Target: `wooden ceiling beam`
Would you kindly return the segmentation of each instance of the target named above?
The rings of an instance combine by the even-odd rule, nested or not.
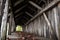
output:
[[[38,5],[31,1],[29,1],[30,4],[39,9],[41,9]]]
[[[23,12],[22,12],[18,14],[14,17],[17,18],[19,16],[23,14]]]
[[[25,13],[31,17],[33,17],[30,13],[26,12]]]
[[[27,4],[25,5],[14,12],[15,13],[19,12],[21,10],[27,6]]]
[[[13,5],[14,7],[18,5],[20,3],[24,1],[25,0],[20,0],[18,1]]]

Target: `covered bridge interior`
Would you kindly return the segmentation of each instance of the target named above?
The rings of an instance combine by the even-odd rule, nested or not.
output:
[[[15,32],[15,29],[17,25],[21,25],[23,27],[23,32],[32,33],[38,35],[39,37],[50,38],[55,40],[59,40],[60,39],[60,0],[4,0],[2,1],[2,11],[1,12],[2,13],[2,22],[1,22],[2,24],[1,24],[1,30],[3,31],[1,32],[1,37],[3,39],[4,36],[2,35],[5,34],[7,31],[6,31],[6,28],[8,30],[7,28],[8,26],[6,27],[6,25],[8,25],[9,24],[9,35],[10,33]],[[4,19],[4,17],[6,18]],[[5,30],[2,30],[5,29]],[[3,5],[3,4],[5,4]],[[3,28],[3,27],[5,27]],[[5,11],[4,11],[5,10]],[[5,20],[5,21],[4,20]],[[52,38],[53,37],[53,38]]]
[[[18,25],[24,25],[32,18],[37,14],[40,7],[43,9],[46,5],[47,7],[48,1],[46,0],[12,0],[11,3],[12,6],[10,6],[14,9],[12,9],[15,21],[16,25],[20,24]],[[49,2],[51,2],[50,0]],[[36,7],[37,7],[37,8],[36,9]],[[10,13],[10,10],[9,11]]]

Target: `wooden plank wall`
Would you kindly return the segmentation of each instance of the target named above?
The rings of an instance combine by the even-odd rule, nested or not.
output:
[[[35,20],[34,20],[27,25],[26,26],[25,31],[30,33],[34,33],[42,37],[45,37],[50,38],[50,34],[51,36],[50,32],[50,28],[48,26],[48,24],[47,24],[45,19],[43,15],[38,16]],[[58,39],[60,38],[59,35],[60,37],[60,4],[57,5],[51,9],[46,12],[45,12],[50,23],[51,23],[52,27],[55,32]],[[52,37],[53,37],[53,36],[52,35]]]

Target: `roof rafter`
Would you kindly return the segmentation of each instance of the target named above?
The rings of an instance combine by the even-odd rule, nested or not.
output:
[[[21,13],[15,16],[15,18],[16,18],[24,13],[22,11]]]
[[[39,9],[41,9],[38,5],[31,1],[29,1],[30,4]]]
[[[25,13],[31,17],[33,17],[30,13],[26,12]]]
[[[27,6],[27,4],[25,5],[14,12],[15,13],[19,12],[21,10]]]
[[[14,7],[20,3],[24,1],[25,0],[20,0],[13,5]]]

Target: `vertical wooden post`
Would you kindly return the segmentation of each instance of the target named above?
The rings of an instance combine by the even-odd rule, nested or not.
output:
[[[15,25],[14,16],[13,18],[13,13],[11,11],[10,15],[9,24],[9,34],[11,34],[11,32],[14,32]]]
[[[12,30],[10,31],[14,32],[15,28],[15,23],[14,19],[13,14],[11,14],[12,16]]]
[[[7,31],[6,32],[7,26],[7,19],[8,15],[7,17],[8,13],[8,1],[10,0],[6,0],[5,5],[5,7],[3,11],[2,23],[1,26],[1,40],[5,40],[6,35]]]
[[[9,23],[7,23],[7,36],[8,38],[9,27]]]
[[[1,15],[1,0],[0,1],[0,17]]]
[[[12,14],[11,16],[12,11],[10,14],[9,23],[9,30],[8,35],[11,35],[11,31],[12,19]]]
[[[59,40],[60,40],[60,2],[58,5],[58,11],[59,15],[58,13],[59,17],[59,21],[58,28],[59,36]]]
[[[15,30],[15,23],[13,15],[12,16],[12,32],[16,31]]]
[[[59,24],[60,26],[59,21],[58,9],[56,6],[54,9],[53,8],[54,13],[55,25],[55,29],[57,38],[59,39]]]

